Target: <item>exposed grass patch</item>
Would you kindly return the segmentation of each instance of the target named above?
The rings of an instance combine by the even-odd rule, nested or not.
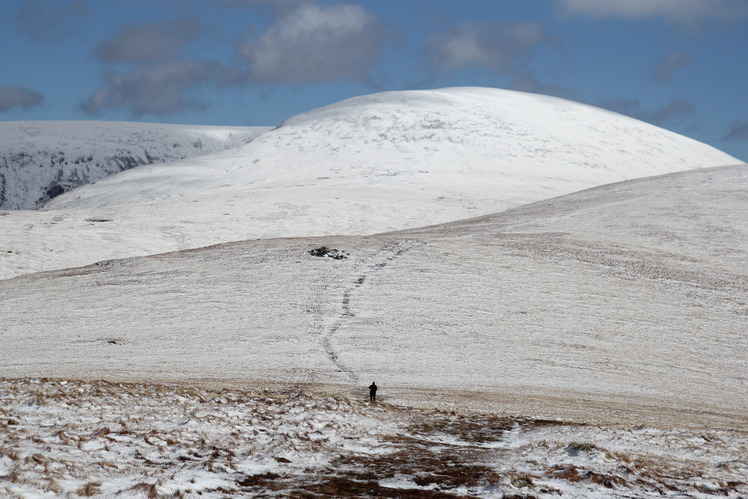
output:
[[[238,495],[296,497],[524,497],[559,495],[560,491],[618,497],[658,494],[748,495],[744,471],[748,468],[748,438],[744,433],[704,432],[696,435],[674,430],[670,432],[600,428],[502,417],[489,414],[462,414],[397,407],[302,390],[297,387],[248,390],[123,383],[50,380],[0,380],[0,421],[7,422],[0,432],[0,488],[11,496],[23,493],[91,496],[111,491],[114,483],[129,484],[115,494],[152,497],[201,495],[215,497]],[[11,418],[19,424],[6,424]]]
[[[86,497],[90,497],[96,495],[101,494],[101,482],[89,482],[75,492],[79,495]]]
[[[129,491],[135,494],[140,494],[144,495],[150,499],[155,499],[159,497],[158,488],[156,484],[151,484],[143,482],[140,482],[129,489]]]

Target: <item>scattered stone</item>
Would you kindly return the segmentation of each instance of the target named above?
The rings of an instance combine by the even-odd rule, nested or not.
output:
[[[328,248],[327,246],[320,246],[322,247],[315,248],[308,251],[309,254],[316,257],[323,257],[332,258],[338,260],[346,259],[350,254],[346,252],[340,250]]]

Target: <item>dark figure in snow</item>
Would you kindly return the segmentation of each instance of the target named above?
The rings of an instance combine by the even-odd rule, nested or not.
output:
[[[375,401],[376,399],[377,386],[374,381],[369,387],[370,399],[371,401]]]

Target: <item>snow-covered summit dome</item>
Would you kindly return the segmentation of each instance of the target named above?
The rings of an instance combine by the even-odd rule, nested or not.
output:
[[[450,88],[438,90],[388,92],[354,98],[294,116],[245,146],[220,154],[162,166],[139,168],[54,200],[49,207],[98,206],[197,195],[209,190],[213,196],[217,190],[249,192],[258,189],[342,187],[352,189],[381,188],[416,191],[432,198],[474,200],[481,203],[480,212],[492,211],[611,182],[690,169],[740,163],[740,161],[708,145],[625,116],[564,99],[507,90],[484,88]]]
[[[353,169],[365,165],[374,170],[390,169],[390,173],[412,174],[426,165],[443,173],[473,173],[482,184],[492,176],[506,174],[552,176],[567,180],[588,178],[596,186],[602,173],[611,181],[701,167],[740,163],[737,159],[702,143],[619,114],[571,101],[542,95],[490,88],[449,88],[440,90],[388,92],[354,98],[292,117],[250,147],[254,152],[268,152],[262,145],[283,150],[284,154],[323,154],[328,158],[345,162]]]

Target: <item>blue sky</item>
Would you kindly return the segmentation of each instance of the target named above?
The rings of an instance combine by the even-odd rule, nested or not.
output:
[[[2,0],[0,12],[0,120],[117,120],[216,125],[274,125],[294,114],[354,96],[381,91],[464,86],[488,86],[550,94],[611,109],[706,142],[745,161],[748,154],[748,0],[387,0],[338,2],[315,0]]]

